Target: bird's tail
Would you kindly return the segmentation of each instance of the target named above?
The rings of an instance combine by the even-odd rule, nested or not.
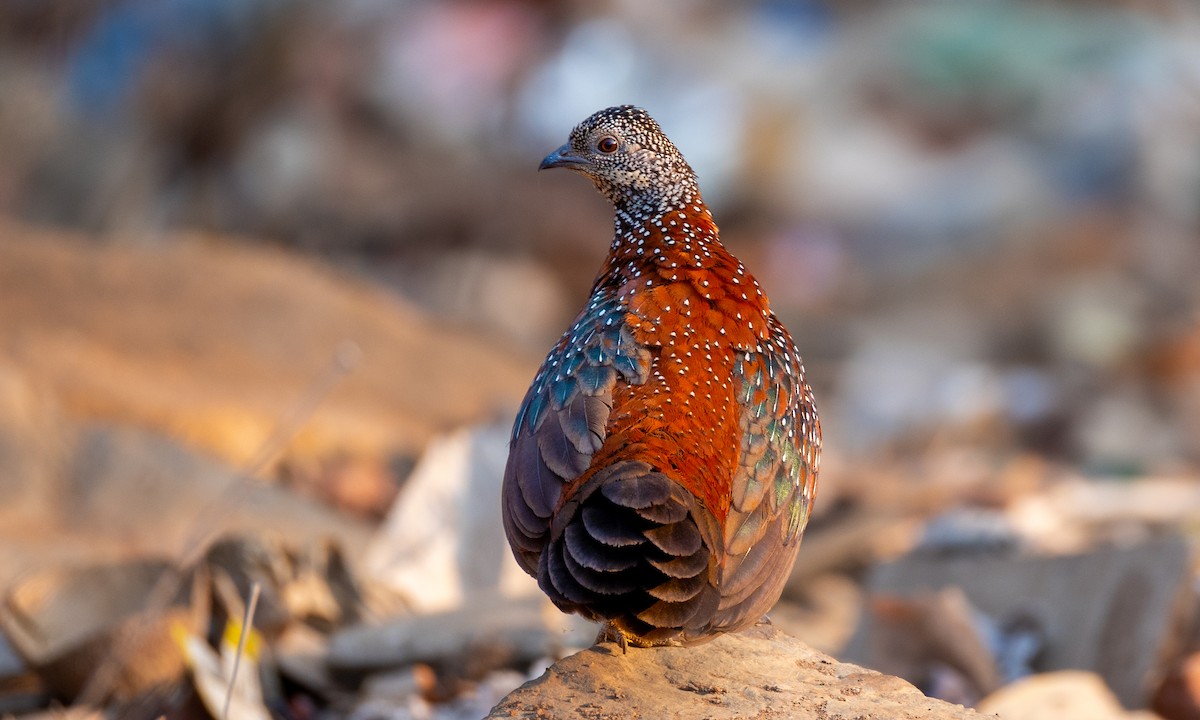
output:
[[[551,539],[540,559],[537,576],[540,586],[560,608],[603,621],[624,632],[631,642],[644,645],[685,642],[709,625],[720,604],[712,543],[717,536],[711,517],[676,481],[638,461],[623,461],[597,472],[558,513]]]

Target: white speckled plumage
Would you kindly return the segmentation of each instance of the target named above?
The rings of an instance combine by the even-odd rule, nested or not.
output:
[[[822,436],[813,398],[792,340],[773,314],[757,281],[724,247],[691,168],[653,120],[640,108],[624,106],[595,113],[573,130],[567,143],[546,158],[542,167],[566,167],[587,176],[614,206],[614,239],[586,306],[547,358],[533,382],[515,422],[503,493],[505,526],[516,557],[559,607],[606,623],[610,631],[636,645],[698,642],[754,622],[776,601],[794,558],[815,492]]]

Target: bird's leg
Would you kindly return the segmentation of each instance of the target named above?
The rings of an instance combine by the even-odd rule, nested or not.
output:
[[[610,621],[602,624],[595,642],[598,644],[604,642],[615,642],[620,648],[623,655],[627,654],[628,642],[626,635]]]

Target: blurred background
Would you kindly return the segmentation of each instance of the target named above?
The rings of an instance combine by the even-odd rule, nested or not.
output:
[[[611,210],[584,180],[534,168],[590,112],[617,103],[645,106],[695,167],[726,244],[757,275],[800,348],[817,394],[827,441],[818,505],[776,623],[828,653],[908,678],[928,693],[1020,718],[1048,702],[1037,681],[1099,703],[1078,717],[1200,716],[1196,547],[1200,532],[1200,7],[1188,0],[881,2],[877,0],[540,2],[529,0],[6,0],[0,3],[0,578],[7,645],[0,647],[0,713],[40,713],[52,699],[120,712],[200,718],[213,701],[204,678],[257,585],[262,685],[244,702],[276,717],[477,717],[551,658],[590,642],[591,630],[548,619],[499,539],[498,487],[511,417],[540,360],[582,304],[611,238]],[[149,611],[184,613],[189,631],[122,637],[164,576],[173,576]],[[461,612],[515,602],[500,626],[472,627]],[[421,647],[390,656],[380,624]],[[506,632],[540,627],[532,647]]]

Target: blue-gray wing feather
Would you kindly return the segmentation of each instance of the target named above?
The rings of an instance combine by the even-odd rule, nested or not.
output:
[[[614,297],[594,299],[549,354],[530,387],[517,415],[510,443],[510,454],[503,483],[503,511],[505,528],[519,564],[529,573],[536,575],[539,557],[548,539],[551,518],[559,504],[563,486],[583,474],[607,437],[607,426],[613,402],[613,391],[618,381],[634,384],[644,383],[649,371],[649,352],[637,345],[624,323],[624,308]]]

